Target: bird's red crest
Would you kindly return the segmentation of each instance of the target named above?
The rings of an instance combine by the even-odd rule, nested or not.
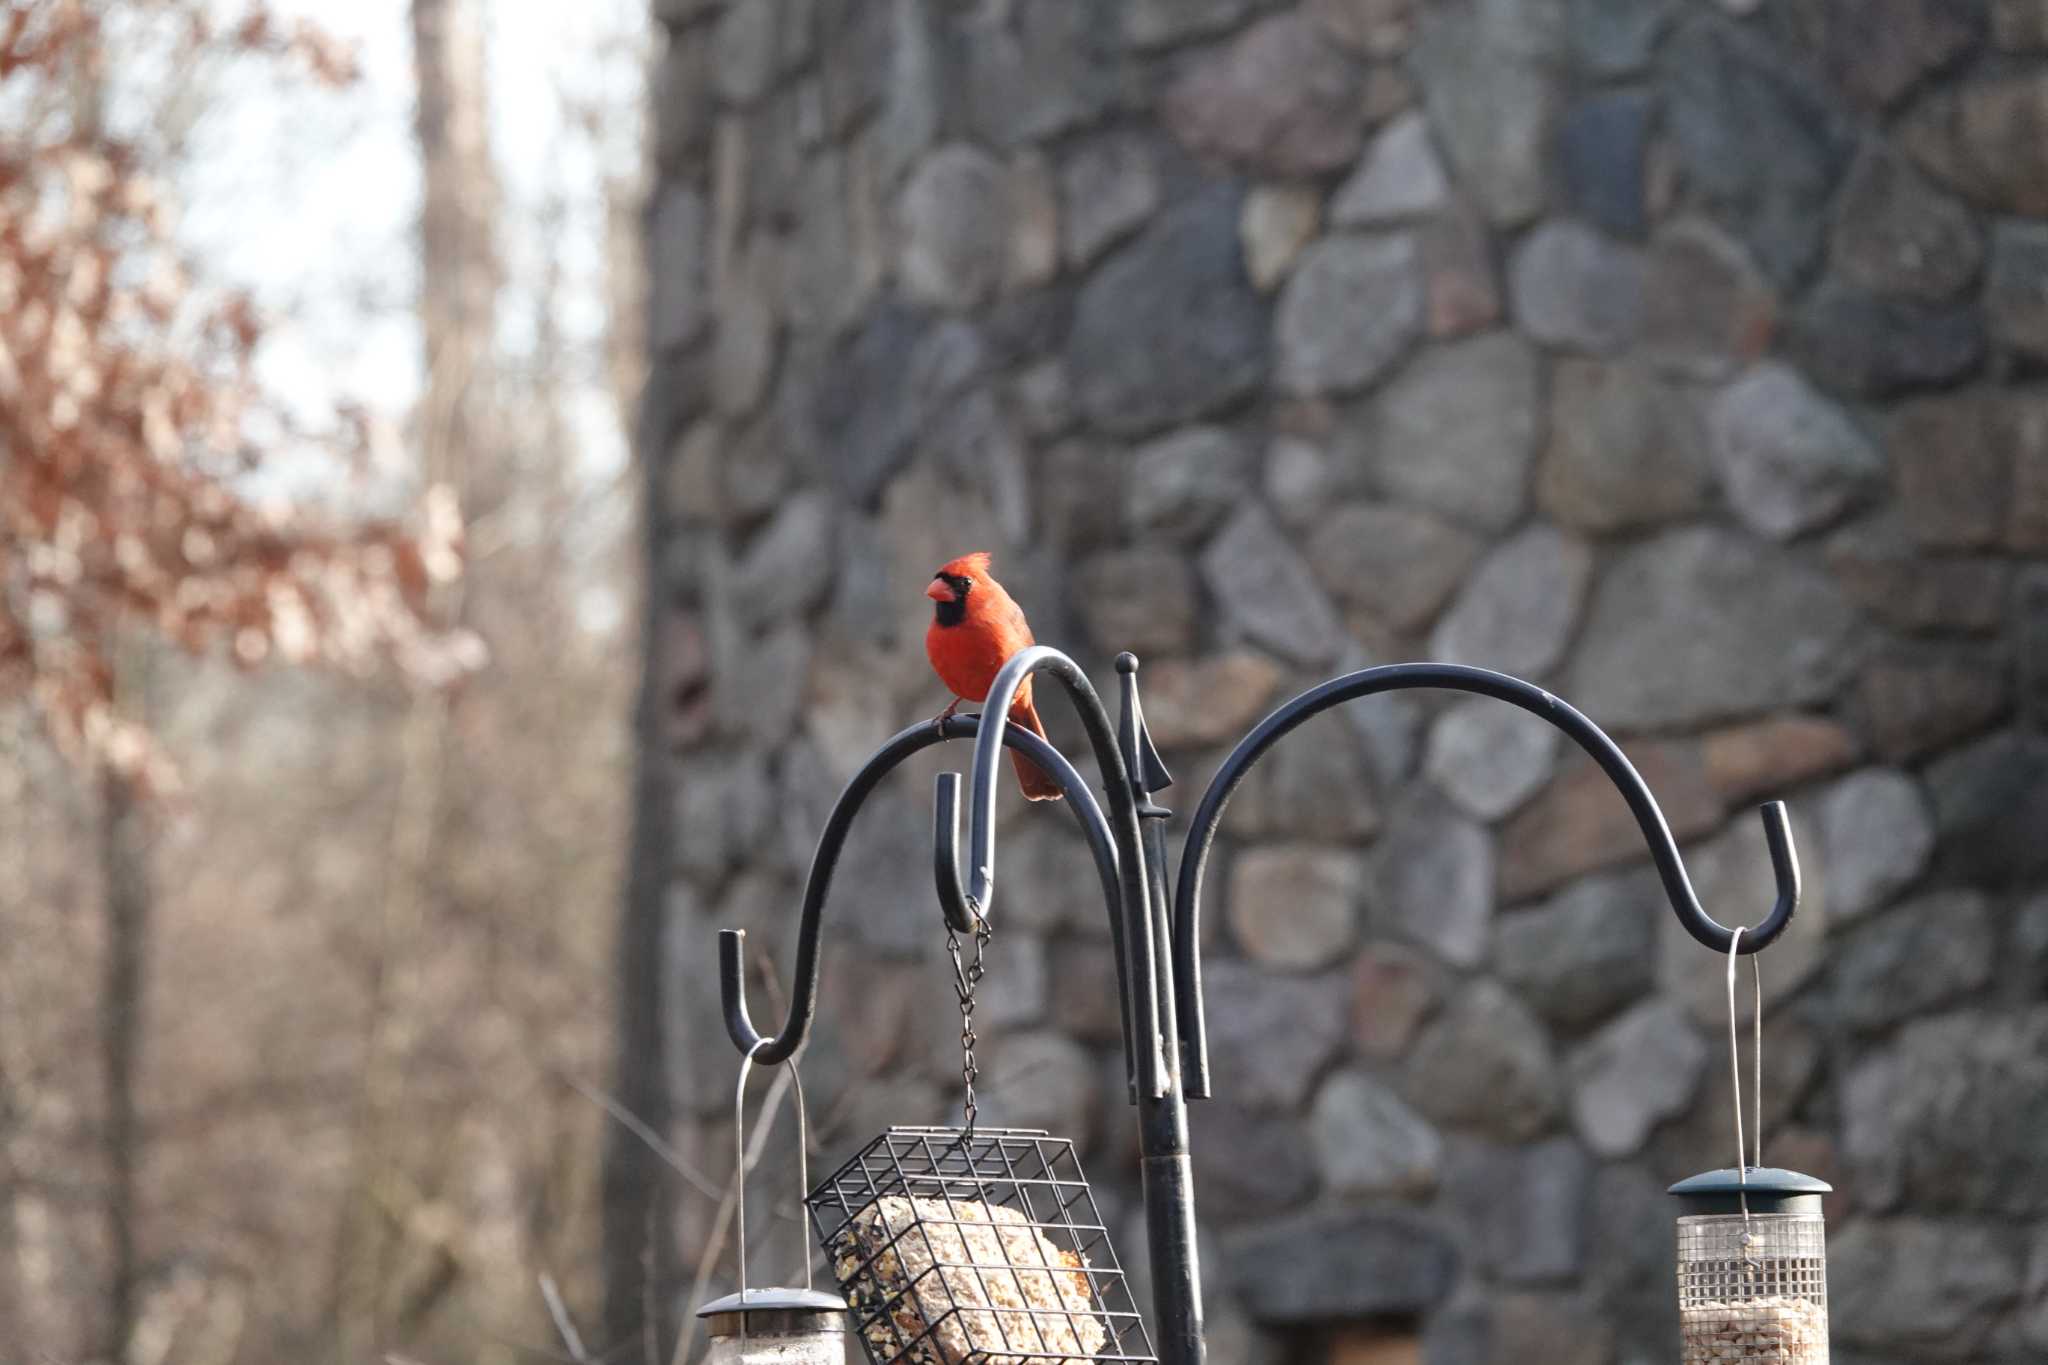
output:
[[[939,576],[951,575],[985,579],[990,571],[992,556],[988,551],[977,551],[959,557],[942,566],[937,572]]]

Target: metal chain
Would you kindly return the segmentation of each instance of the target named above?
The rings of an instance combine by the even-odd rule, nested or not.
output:
[[[977,1111],[975,1090],[978,1068],[975,1053],[977,1038],[973,1025],[976,989],[984,975],[986,949],[992,938],[992,928],[986,919],[977,914],[973,937],[975,946],[972,963],[963,965],[959,939],[949,926],[945,945],[955,968],[956,992],[962,1019],[961,1043],[964,1096],[965,1131],[969,1136],[974,1133]]]

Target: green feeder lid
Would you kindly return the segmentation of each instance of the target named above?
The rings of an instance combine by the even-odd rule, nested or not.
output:
[[[698,1310],[697,1317],[713,1319],[713,1335],[728,1335],[721,1327],[738,1328],[738,1323],[724,1324],[716,1319],[744,1316],[755,1329],[765,1331],[806,1329],[828,1331],[843,1330],[843,1317],[848,1307],[841,1297],[824,1291],[781,1288],[748,1289],[717,1299]]]
[[[1667,1192],[1688,1203],[1690,1212],[1702,1214],[1740,1213],[1745,1203],[1750,1213],[1819,1213],[1822,1195],[1832,1192],[1831,1186],[1815,1177],[1779,1168],[1751,1167],[1738,1172],[1734,1167],[1701,1173],[1672,1185]]]

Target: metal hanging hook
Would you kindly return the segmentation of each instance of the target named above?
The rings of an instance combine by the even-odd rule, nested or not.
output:
[[[1204,1007],[1200,988],[1199,923],[1202,877],[1223,810],[1253,764],[1281,738],[1313,716],[1345,702],[1383,692],[1422,688],[1466,692],[1505,701],[1554,725],[1579,745],[1613,782],[1634,817],[1656,867],[1673,914],[1692,937],[1715,951],[1759,952],[1782,935],[1797,909],[1801,890],[1799,866],[1784,804],[1775,800],[1759,808],[1776,888],[1776,901],[1764,919],[1739,937],[1708,915],[1697,899],[1671,831],[1647,785],[1615,742],[1587,717],[1540,687],[1505,674],[1459,665],[1421,663],[1373,667],[1335,678],[1297,696],[1274,711],[1237,745],[1215,774],[1189,825],[1179,866],[1174,905],[1173,952],[1181,1037],[1186,1050],[1189,1094],[1201,1098],[1209,1093]]]
[[[745,930],[727,929],[719,932],[719,974],[722,1006],[728,1035],[744,1057],[766,1042],[757,1059],[766,1066],[786,1061],[804,1043],[816,1009],[824,908],[838,861],[859,809],[884,779],[902,763],[921,750],[949,741],[975,737],[979,732],[979,716],[955,715],[936,726],[927,721],[907,728],[886,741],[849,781],[832,808],[818,841],[805,885],[794,951],[794,981],[784,1021],[778,1033],[764,1038],[749,1016],[744,958]],[[1110,927],[1120,975],[1126,968],[1119,903],[1118,856],[1113,833],[1088,785],[1063,754],[1035,733],[1005,726],[1000,743],[1022,752],[1057,781],[1091,851],[1111,912]],[[958,775],[947,774],[951,779],[957,794]]]

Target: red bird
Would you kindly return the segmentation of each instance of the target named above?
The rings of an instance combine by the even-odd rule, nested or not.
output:
[[[980,551],[959,557],[940,568],[925,591],[937,604],[926,638],[927,655],[936,673],[957,698],[939,718],[950,716],[962,700],[984,702],[1000,668],[1017,652],[1035,643],[1021,608],[989,573],[990,554]],[[1032,801],[1061,799],[1061,790],[1051,775],[1013,748],[1011,754],[1024,795]],[[1031,680],[1027,678],[1013,699],[1008,719],[1043,738],[1045,733],[1032,701]]]

